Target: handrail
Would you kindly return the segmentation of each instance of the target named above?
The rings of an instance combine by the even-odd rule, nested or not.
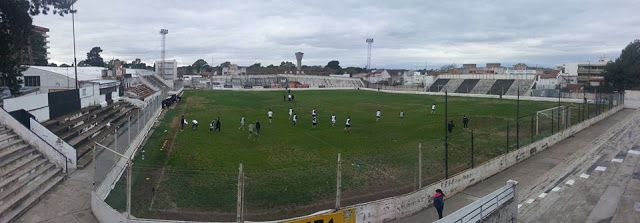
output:
[[[65,159],[65,166],[64,170],[67,175],[68,173],[68,166],[69,158],[55,147],[45,140],[39,135],[29,128],[26,128],[26,125],[25,128],[29,130],[32,133],[37,136],[40,140],[44,142],[51,147],[55,151],[59,154],[63,156]],[[15,120],[15,118],[7,111],[2,107],[0,107],[5,112]],[[30,120],[33,118],[29,118]]]
[[[499,206],[507,201],[516,197],[516,188],[517,182],[509,180],[506,185],[485,196],[463,208],[436,222],[451,222],[460,223],[471,222],[476,221],[476,222],[493,213],[501,207]]]

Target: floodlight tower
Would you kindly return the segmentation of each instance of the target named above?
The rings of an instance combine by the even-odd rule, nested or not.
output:
[[[366,41],[368,49],[367,50],[367,60],[366,69],[368,70],[370,68],[371,64],[371,51],[372,45],[374,41],[374,39],[372,38],[367,38]]]
[[[165,72],[164,68],[165,58],[165,52],[166,54],[165,47],[166,36],[168,33],[168,29],[162,29],[160,30],[161,38],[161,54],[160,71],[160,75],[163,80],[165,77],[164,72]]]
[[[296,52],[295,55],[297,62],[297,73],[299,74],[303,73],[301,71],[302,60],[304,53],[302,52]]]

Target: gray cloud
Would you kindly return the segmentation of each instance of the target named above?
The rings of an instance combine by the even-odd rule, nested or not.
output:
[[[375,37],[372,62],[375,67],[422,68],[427,64],[434,66],[450,63],[474,63],[501,62],[507,64],[521,62],[546,66],[576,61],[594,60],[603,55],[615,57],[626,44],[639,36],[640,17],[636,11],[640,6],[640,0],[583,1],[526,1],[522,0],[510,1],[475,0],[455,1],[400,1],[331,0],[319,1],[272,0],[258,1],[215,1],[199,0],[179,1],[157,0],[114,0],[110,1],[80,0],[77,4],[76,26],[78,59],[83,59],[92,46],[102,46],[104,59],[117,58],[127,60],[140,58],[149,63],[160,57],[160,28],[167,28],[167,57],[177,59],[180,64],[189,64],[199,58],[218,64],[227,61],[245,65],[260,62],[264,64],[276,64],[284,60],[294,61],[293,52],[305,51],[304,63],[322,65],[333,59],[340,60],[343,66],[363,66],[366,62],[366,49],[365,38]],[[72,63],[71,16],[36,16],[34,24],[49,27],[51,60],[58,63]]]

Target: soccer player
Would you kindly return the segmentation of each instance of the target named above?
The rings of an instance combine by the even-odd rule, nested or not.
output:
[[[465,115],[464,114],[463,121],[463,128],[466,128],[464,129],[468,128],[469,118]]]
[[[216,120],[214,120],[216,119],[212,120],[209,126],[209,132],[213,132],[216,124]]]
[[[270,108],[269,111],[267,113],[269,121],[269,123],[272,123],[273,116],[273,112]]]
[[[291,95],[289,92],[288,96],[288,100],[290,103],[293,99],[292,93]]]
[[[347,119],[346,119],[344,131],[348,133],[349,135],[351,132],[351,120],[350,116],[347,116]]]
[[[312,128],[316,128],[317,126],[317,117],[314,116],[312,119]]]
[[[436,103],[432,104],[431,108],[431,112],[433,115],[436,111],[436,104],[434,104]]]
[[[317,116],[317,112],[316,108],[313,108],[312,112],[311,116],[312,114],[312,117],[316,117]]]
[[[193,121],[192,119],[192,129],[197,129],[198,125],[198,121],[194,119]]]
[[[295,112],[292,117],[292,122],[293,126],[296,126],[297,122],[297,115]]]
[[[450,120],[450,121],[447,126],[447,129],[450,135],[452,133],[454,126],[453,120]]]
[[[401,111],[399,115],[400,119],[403,119],[404,117],[404,111]]]
[[[184,115],[181,115],[181,129],[184,129],[184,127],[187,123],[188,124],[184,117]]]
[[[257,119],[255,123],[256,133],[258,137],[260,135],[260,131],[261,127],[260,123]]]
[[[289,117],[289,119],[291,119],[293,115],[293,110],[291,106],[288,111]]]
[[[376,122],[378,122],[380,120],[382,112],[381,114],[381,112],[379,108],[376,112]]]
[[[213,130],[218,130],[216,131],[221,132],[221,122],[220,117],[218,117],[215,123],[215,129]]]
[[[237,129],[243,129],[245,125],[245,118],[246,117],[242,116],[240,122],[240,127]]]
[[[335,127],[336,121],[337,121],[336,116],[334,113],[331,115],[331,121],[332,127]]]

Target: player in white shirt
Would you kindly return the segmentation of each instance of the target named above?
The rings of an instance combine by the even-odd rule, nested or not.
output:
[[[346,119],[344,131],[348,133],[349,135],[351,132],[351,120],[350,116],[347,116],[347,119]]]
[[[269,121],[269,123],[272,123],[273,116],[273,112],[270,108],[269,111],[267,113]]]
[[[198,121],[194,119],[193,121],[192,119],[192,129],[197,129],[198,125]]]
[[[436,103],[432,104],[431,108],[431,112],[433,115],[436,111],[436,104],[434,104]]]
[[[335,127],[336,121],[337,121],[336,116],[337,115],[333,114],[331,116],[331,121],[332,127]]]
[[[381,112],[379,108],[376,112],[376,122],[378,122],[380,120],[382,112],[381,114]]]
[[[296,126],[297,122],[297,118],[298,120],[297,116],[298,115],[294,113],[292,117],[292,122],[293,126]]]
[[[245,125],[245,118],[246,117],[242,116],[240,122],[240,127],[237,129],[243,129]]]
[[[317,115],[317,110],[314,108],[312,111],[312,115],[311,113],[312,117],[316,117]]]
[[[291,119],[293,115],[293,109],[290,107],[288,111],[289,117],[289,119]]]
[[[400,119],[403,119],[404,117],[404,111],[401,111],[399,115]]]

